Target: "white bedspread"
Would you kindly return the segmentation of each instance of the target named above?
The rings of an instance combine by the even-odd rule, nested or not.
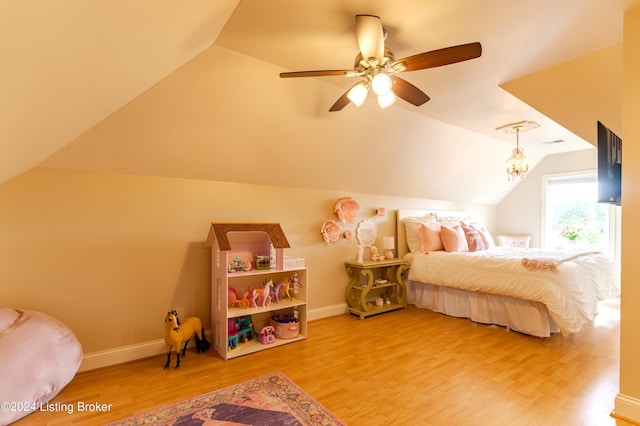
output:
[[[543,303],[564,336],[579,331],[584,323],[592,321],[597,311],[598,301],[619,295],[619,270],[605,255],[591,253],[566,261],[561,261],[575,253],[557,252],[540,249],[528,249],[504,247],[497,247],[491,250],[465,253],[435,252],[429,254],[415,253],[406,255],[412,264],[408,276],[410,280],[471,291],[510,296]],[[522,258],[546,259],[560,261],[556,272],[543,269],[526,269],[522,263]]]

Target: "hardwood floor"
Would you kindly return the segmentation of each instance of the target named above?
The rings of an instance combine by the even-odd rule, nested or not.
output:
[[[181,370],[164,370],[165,355],[81,373],[51,402],[75,405],[79,402],[111,404],[111,410],[105,413],[73,412],[36,412],[19,421],[15,425],[100,424],[236,383],[271,371],[281,371],[349,425],[616,425],[610,416],[618,388],[619,360],[619,302],[616,298],[601,304],[600,314],[578,334],[565,337],[557,335],[544,339],[527,336],[499,327],[476,324],[468,320],[449,317],[413,307],[361,320],[354,316],[343,315],[309,322],[309,339],[224,362],[211,351],[201,356],[190,351],[183,360]]]

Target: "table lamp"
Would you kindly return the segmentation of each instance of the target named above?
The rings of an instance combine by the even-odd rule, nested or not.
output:
[[[386,259],[392,259],[394,256],[393,251],[395,248],[394,237],[390,236],[387,236],[383,237],[383,249],[385,250],[384,255]]]

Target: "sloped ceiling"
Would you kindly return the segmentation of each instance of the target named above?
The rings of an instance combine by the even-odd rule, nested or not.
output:
[[[336,0],[308,3],[290,0],[193,2],[164,1],[58,2],[39,2],[40,8],[11,0],[0,5],[1,44],[11,66],[0,71],[0,83],[8,96],[0,99],[0,182],[36,166],[343,190],[494,204],[517,184],[507,182],[502,167],[516,141],[495,131],[497,126],[526,119],[539,122],[542,127],[522,135],[521,142],[534,165],[549,154],[592,148],[593,136],[588,130],[593,117],[620,117],[621,63],[602,75],[600,55],[617,58],[622,35],[622,17],[632,0],[504,1],[451,0],[349,1]],[[406,73],[402,76],[429,94],[431,101],[419,108],[400,102],[388,110],[380,110],[372,99],[359,108],[350,105],[337,114],[326,111],[354,81],[342,78],[279,79],[280,71],[349,68],[357,51],[353,16],[358,13],[379,14],[389,34],[386,42],[397,58],[452,45],[479,40],[483,46],[482,58],[435,69]],[[599,90],[564,109],[558,100],[599,80]],[[609,103],[595,102],[607,95]]]
[[[0,182],[32,168],[213,44],[239,0],[197,0],[189,1],[123,0],[87,1],[83,0],[35,1],[3,0],[0,4],[0,51],[2,55],[0,73]]]

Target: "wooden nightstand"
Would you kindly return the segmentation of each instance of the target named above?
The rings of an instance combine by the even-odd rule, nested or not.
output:
[[[400,259],[390,259],[390,260],[355,262],[345,262],[347,272],[351,279],[345,295],[348,306],[345,313],[359,315],[360,319],[370,316],[406,307],[406,287],[402,277],[403,272],[408,268],[408,261]],[[376,302],[382,299],[382,304]]]

